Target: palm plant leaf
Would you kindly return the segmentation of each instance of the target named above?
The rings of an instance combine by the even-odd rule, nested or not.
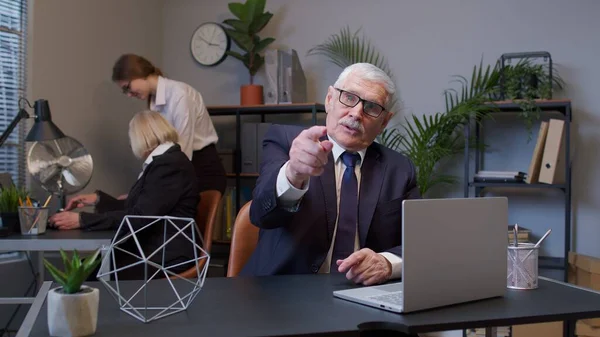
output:
[[[425,195],[433,186],[440,184],[453,184],[457,181],[456,177],[440,173],[443,163],[454,156],[463,152],[465,144],[463,129],[469,124],[472,119],[479,122],[491,112],[496,109],[490,101],[498,91],[500,71],[498,67],[484,66],[481,61],[479,65],[474,66],[470,78],[458,75],[453,76],[451,83],[458,83],[458,89],[450,88],[444,91],[444,95],[446,111],[419,117],[405,118],[405,122],[401,127],[401,131],[396,128],[385,130],[380,137],[381,143],[408,156],[418,169],[417,180],[421,195]],[[467,146],[474,146],[474,142],[468,139]]]
[[[359,35],[361,28],[358,29],[353,33],[348,25],[338,32],[330,36],[326,41],[311,48],[307,52],[307,56],[318,55],[324,56],[328,58],[330,62],[342,68],[349,66],[355,63],[369,63],[374,65],[382,70],[393,80],[394,77],[386,60],[368,38],[363,35]],[[394,98],[390,104],[392,110],[396,111],[397,98]]]

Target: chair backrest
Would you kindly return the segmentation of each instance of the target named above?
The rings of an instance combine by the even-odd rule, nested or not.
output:
[[[248,201],[240,210],[237,214],[233,229],[227,273],[227,277],[232,277],[237,276],[244,266],[253,252],[258,242],[259,228],[253,225],[250,220],[249,210],[252,201]]]
[[[209,254],[211,250],[213,231],[216,220],[218,207],[222,196],[220,191],[214,190],[200,191],[200,199],[195,220],[199,230],[203,234],[204,245],[203,249]]]
[[[197,213],[195,219],[196,224],[200,233],[202,233],[204,244],[202,248],[209,254],[211,249],[212,243],[213,230],[216,220],[218,207],[221,200],[221,192],[216,190],[208,190],[200,192],[200,201],[197,208]],[[197,278],[197,271],[196,267],[193,267],[178,275],[185,278]],[[198,266],[201,270],[204,266],[204,265]]]

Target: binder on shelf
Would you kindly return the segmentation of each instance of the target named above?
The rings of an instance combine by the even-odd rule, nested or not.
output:
[[[243,123],[241,126],[241,161],[242,159],[241,173],[259,173],[260,165],[262,154],[262,143],[264,136],[271,124],[272,123]]]
[[[537,140],[532,157],[527,176],[525,180],[526,184],[531,184],[538,183],[539,179],[540,171],[542,163],[542,158],[545,146],[548,130],[549,121],[542,121],[540,127]]]
[[[549,184],[565,184],[565,152],[564,129],[564,120],[556,119],[550,119],[548,125],[548,129],[542,159],[539,176],[539,182]]]
[[[265,72],[266,76],[265,93],[265,103],[270,104],[278,104],[305,103],[307,99],[307,91],[306,78],[297,53],[295,49],[267,49],[265,52]]]
[[[256,159],[257,155],[256,138],[257,140],[257,130],[256,123],[242,123],[240,136],[241,138],[240,142],[241,152],[241,173],[254,173],[258,172],[258,168]]]

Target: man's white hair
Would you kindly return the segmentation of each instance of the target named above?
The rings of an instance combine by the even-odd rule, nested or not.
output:
[[[375,65],[368,63],[356,63],[346,67],[338,77],[338,78],[334,84],[335,87],[340,88],[340,86],[344,84],[349,74],[353,74],[364,80],[380,83],[384,88],[387,94],[386,100],[384,103],[385,110],[389,111],[393,108],[391,105],[393,101],[393,98],[396,92],[396,87],[392,80],[385,72]]]

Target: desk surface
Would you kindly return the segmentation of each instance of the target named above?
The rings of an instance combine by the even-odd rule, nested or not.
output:
[[[527,291],[509,290],[505,297],[407,314],[396,314],[334,298],[332,290],[353,287],[342,275],[331,274],[246,278],[207,278],[203,288],[187,311],[145,324],[119,310],[117,303],[101,283],[89,284],[100,288],[101,297],[97,331],[96,336],[165,336],[167,331],[170,336],[281,336],[309,334],[314,335],[341,332],[353,332],[358,335],[358,325],[380,325],[400,331],[413,333],[493,326],[500,326],[588,318],[600,316],[600,294],[545,280],[540,280],[539,289]],[[46,310],[44,306],[31,332],[31,336],[48,336]],[[147,295],[159,297],[165,295],[168,284],[161,280],[150,284]],[[122,289],[138,285],[138,281],[120,282]]]
[[[61,231],[53,229],[48,229],[44,234],[38,235],[27,235],[13,234],[9,236],[0,238],[0,251],[57,251],[61,249],[68,250],[78,249],[79,250],[94,250],[104,245],[109,245],[115,233],[114,231],[91,231],[75,230]]]

